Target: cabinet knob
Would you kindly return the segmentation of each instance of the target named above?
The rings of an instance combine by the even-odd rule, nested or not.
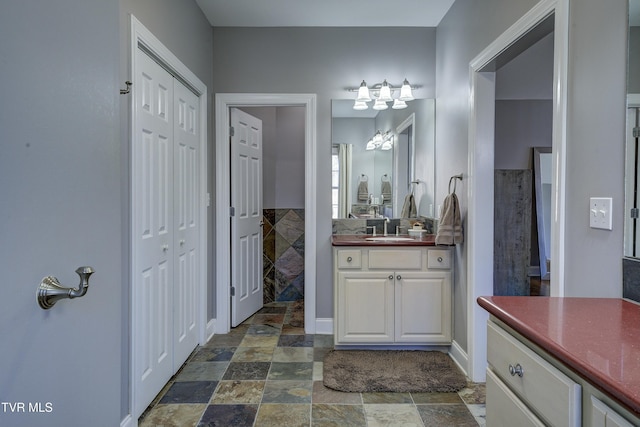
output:
[[[352,262],[353,259],[350,255],[347,259],[347,262]]]
[[[401,280],[402,279],[401,275],[399,275],[395,278],[398,280]]]
[[[167,252],[169,248],[169,245],[167,244],[163,244],[161,247],[161,248],[163,252]]]
[[[519,377],[523,377],[524,372],[522,367],[519,363],[514,366],[510,364],[509,365],[509,372],[511,375],[512,376],[518,375]]]
[[[441,263],[442,261],[443,263],[443,258],[442,257],[438,257],[437,260],[437,261]]]
[[[391,275],[387,278],[390,280],[393,280],[393,275]]]

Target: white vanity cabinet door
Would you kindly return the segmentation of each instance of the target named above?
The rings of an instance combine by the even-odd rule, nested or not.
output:
[[[595,397],[591,395],[591,427],[631,427],[634,425],[629,422],[614,410],[603,402]]]
[[[397,271],[395,275],[395,342],[425,343],[449,343],[451,339],[451,277],[449,272],[417,272]]]
[[[337,334],[335,338],[336,343],[392,343],[394,338],[394,277],[392,271],[385,272],[353,271],[341,271],[337,273],[336,302]]]

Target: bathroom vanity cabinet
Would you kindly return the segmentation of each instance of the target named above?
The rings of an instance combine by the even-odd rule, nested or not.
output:
[[[640,307],[623,300],[588,298],[502,297],[482,297],[477,301],[491,314],[487,328],[486,421],[489,426],[559,426],[628,427],[640,424],[640,402],[638,398],[640,371],[637,361],[640,356],[638,326]],[[597,322],[590,321],[598,315]]]
[[[451,295],[452,261],[450,248],[419,246],[387,246],[383,247],[367,246],[334,246],[334,333],[336,345],[446,345],[452,342],[452,299]]]

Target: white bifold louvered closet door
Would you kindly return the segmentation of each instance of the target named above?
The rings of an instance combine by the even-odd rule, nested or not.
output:
[[[134,99],[135,128],[133,134],[132,182],[133,290],[132,312],[134,352],[133,373],[135,396],[134,414],[140,415],[197,346],[196,297],[199,252],[198,195],[199,100],[196,95],[146,54],[138,49],[133,89]]]

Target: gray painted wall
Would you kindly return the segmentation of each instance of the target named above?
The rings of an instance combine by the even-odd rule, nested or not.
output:
[[[117,426],[121,422],[122,358],[121,326],[126,320],[126,311],[120,302],[125,289],[122,280],[122,181],[126,168],[121,159],[119,96],[118,2],[70,0],[39,2],[5,0],[0,15],[0,158],[0,269],[4,277],[0,302],[0,335],[3,341],[0,356],[0,402],[25,403],[25,412],[14,413],[0,408],[0,425],[13,427],[41,425],[60,426],[96,425]],[[80,299],[59,301],[51,310],[44,311],[36,303],[36,288],[44,276],[55,275],[66,286],[77,286],[79,280],[74,270],[84,264],[95,268],[87,294]],[[29,403],[41,405],[44,413],[29,413]]]
[[[387,79],[398,84],[406,77],[411,83],[424,86],[416,95],[425,98],[433,98],[435,94],[435,28],[238,28],[216,27],[214,31],[214,92],[239,93],[317,93],[317,131],[318,153],[317,163],[318,185],[315,193],[317,208],[317,318],[332,318],[332,278],[324,272],[331,271],[331,255],[330,236],[332,231],[331,218],[331,99],[351,99],[354,94],[346,92],[345,88],[356,86],[364,79],[370,84]]]
[[[241,109],[251,115],[262,120],[263,132],[263,208],[268,209],[291,208],[304,209],[305,205],[304,183],[305,177],[304,141],[305,135],[305,111],[303,107],[292,106],[288,107],[242,107]]]
[[[528,169],[533,168],[531,147],[551,147],[552,140],[553,102],[549,100],[496,100],[495,123],[495,169]]]
[[[572,5],[570,13],[571,30],[569,36],[569,86],[567,128],[568,136],[567,158],[565,260],[566,282],[566,296],[580,296],[620,297],[622,293],[623,218],[624,206],[624,147],[626,114],[627,0],[614,0],[603,2],[596,0],[585,0]],[[588,203],[591,196],[613,198],[613,231],[589,229]]]

